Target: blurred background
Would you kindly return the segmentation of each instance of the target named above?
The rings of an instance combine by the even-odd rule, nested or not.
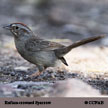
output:
[[[73,41],[82,39],[82,38],[100,34],[107,34],[108,32],[108,11],[107,13],[108,5],[108,0],[62,0],[20,0],[14,1],[16,0],[0,0],[0,25],[3,25],[15,22],[22,22],[26,24],[32,28],[34,32],[45,38],[52,38],[50,39],[56,38],[69,39]],[[3,32],[4,33],[2,29],[0,29],[0,35],[1,37]]]
[[[17,97],[26,96],[33,97],[40,96],[63,96],[67,97],[78,96],[84,97],[83,96],[108,96],[108,48],[104,46],[108,45],[108,40],[107,36],[103,39],[83,46],[75,49],[65,56],[66,59],[69,65],[69,70],[56,70],[52,69],[46,70],[43,75],[36,79],[28,79],[29,75],[37,71],[36,67],[32,69],[33,65],[29,63],[20,56],[15,49],[14,44],[13,38],[10,32],[3,29],[2,26],[12,23],[17,22],[21,22],[29,26],[33,31],[36,34],[43,38],[65,44],[67,45],[78,40],[89,37],[104,34],[108,35],[108,0],[0,0],[0,97]],[[69,78],[76,78],[65,82],[61,82],[54,85],[52,83],[50,84],[47,82],[52,82],[67,79]],[[41,88],[40,85],[40,81],[46,81],[45,83],[41,83]],[[35,81],[35,83],[33,82],[28,83],[27,81]],[[59,90],[61,90],[63,94],[60,94]],[[52,86],[53,87],[50,89],[47,88]],[[5,82],[8,85],[4,85]],[[65,94],[63,93],[65,89]],[[57,88],[54,90],[53,88]]]

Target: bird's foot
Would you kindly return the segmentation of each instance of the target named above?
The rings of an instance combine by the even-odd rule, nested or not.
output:
[[[40,76],[42,72],[36,72],[34,73],[29,76],[30,78],[39,77]]]

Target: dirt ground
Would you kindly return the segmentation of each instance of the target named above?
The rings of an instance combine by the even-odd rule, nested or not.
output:
[[[108,46],[107,48],[108,42],[108,36],[107,38],[108,30],[108,11],[107,13],[108,5],[108,1],[106,0],[101,1],[101,0],[85,0],[44,0],[44,2],[41,0],[17,0],[19,1],[11,0],[0,0],[0,97],[41,97],[39,96],[46,97],[57,96],[66,97],[71,96],[69,97],[79,96],[83,97],[84,96],[94,97],[99,96],[99,97],[108,96]],[[102,34],[106,34],[106,38],[100,40],[77,48],[68,53],[65,57],[69,66],[67,67],[61,64],[61,68],[54,68],[50,67],[43,72],[39,77],[30,78],[29,76],[34,73],[38,71],[37,67],[23,59],[18,53],[14,45],[14,41],[11,33],[3,29],[2,26],[14,22],[22,22],[28,25],[33,31],[35,33],[44,38],[49,40],[58,42],[65,45],[68,45],[78,40],[92,36],[100,35]]]

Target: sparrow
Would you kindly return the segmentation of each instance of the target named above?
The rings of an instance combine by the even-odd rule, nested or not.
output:
[[[26,25],[22,23],[12,23],[3,27],[4,28],[10,31],[13,35],[15,43],[16,48],[19,53],[23,58],[31,63],[36,65],[38,67],[39,71],[39,74],[38,72],[37,76],[41,74],[47,67],[54,67],[61,63],[61,62],[68,66],[67,62],[64,57],[64,55],[65,55],[69,52],[74,48],[78,47],[82,45],[90,42],[95,41],[104,37],[105,35],[96,36],[87,38],[76,42],[68,46],[64,46],[64,45],[54,42],[46,40],[43,39],[36,34],[32,32],[32,30]]]

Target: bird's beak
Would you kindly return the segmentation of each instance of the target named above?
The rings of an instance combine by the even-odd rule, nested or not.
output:
[[[10,25],[5,25],[7,26],[3,26],[4,29],[11,30],[11,29]]]

